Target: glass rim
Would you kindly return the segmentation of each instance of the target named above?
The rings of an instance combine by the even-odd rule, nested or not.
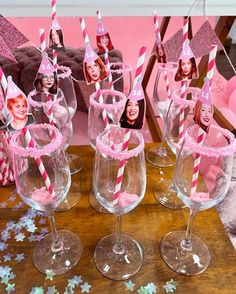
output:
[[[35,90],[34,90],[29,93],[27,98],[28,98],[29,105],[35,107],[48,107],[48,108],[57,104],[63,100],[64,99],[65,99],[63,92],[59,87],[58,90],[57,94],[53,95],[54,94],[50,94],[50,96],[57,96],[60,92],[61,97],[54,99],[53,99],[50,101],[40,102],[42,101],[36,101],[32,99],[32,95],[33,96],[39,93],[47,96],[47,94],[42,92],[38,92]]]
[[[132,67],[129,63],[117,62],[110,62],[110,67],[109,71],[112,73],[116,73],[118,74],[131,72],[132,71]],[[121,67],[118,69],[111,69],[112,65],[113,66],[116,65]]]
[[[102,141],[103,136],[110,131],[115,130],[122,130],[120,129],[126,130],[122,128],[116,127],[118,128],[109,129],[104,131],[97,136],[96,141],[96,150],[100,151],[103,154],[112,158],[116,160],[126,160],[130,158],[135,156],[136,158],[144,149],[144,140],[142,135],[137,130],[129,129],[125,129],[128,130],[126,134],[130,131],[130,137],[133,133],[135,137],[139,139],[139,141],[138,146],[130,150],[124,151],[117,150],[113,149],[109,146],[104,145]],[[123,139],[125,136],[124,134]],[[120,144],[122,143],[121,141]]]
[[[213,129],[221,131],[221,135],[222,134],[229,140],[229,144],[227,146],[219,147],[215,148],[217,147],[202,146],[202,143],[197,143],[194,139],[190,134],[192,130],[197,129],[199,130],[201,128],[197,125],[199,124],[194,124],[194,125],[186,129],[185,133],[184,134],[184,144],[188,147],[201,155],[204,155],[210,157],[217,157],[224,156],[222,157],[230,156],[234,154],[236,150],[236,141],[234,135],[228,130],[215,125],[211,125],[210,130]]]
[[[33,132],[33,131],[41,128],[42,129],[47,129],[55,134],[54,138],[47,144],[46,145],[37,147],[38,146],[32,147],[21,147],[17,142],[18,137],[22,135],[22,130],[14,133],[10,141],[10,144],[13,155],[20,155],[24,157],[27,157],[38,158],[48,153],[54,152],[56,150],[61,147],[63,143],[63,139],[62,135],[56,127],[48,124],[33,124],[26,127],[29,132]]]
[[[116,90],[108,89],[100,89],[102,95],[103,94],[118,96],[122,99],[121,100],[112,104],[100,103],[95,100],[95,98],[97,95],[97,91],[93,92],[90,96],[89,103],[90,101],[90,105],[94,106],[95,108],[109,110],[113,110],[117,109],[124,108],[127,100],[127,97],[121,92]]]

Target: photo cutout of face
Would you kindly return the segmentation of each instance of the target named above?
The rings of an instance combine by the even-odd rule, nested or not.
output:
[[[141,84],[139,82],[133,89],[127,99],[124,111],[121,117],[120,122],[120,127],[124,128],[135,129],[141,129],[143,126],[145,111],[145,102],[144,95]]]
[[[98,23],[96,35],[96,40],[98,49],[98,53],[100,54],[105,53],[106,49],[109,51],[113,50],[114,48],[114,47],[111,40],[110,36],[107,30],[104,26],[101,20]]]
[[[167,63],[167,61],[164,47],[162,43],[160,42],[156,42],[156,48],[157,62],[160,63]]]
[[[198,71],[195,58],[191,49],[189,45],[186,45],[183,49],[178,61],[178,68],[175,77],[175,81],[191,80],[194,79],[198,78]]]
[[[49,60],[47,54],[45,54],[47,53],[43,54],[42,60],[37,74],[33,84],[35,88],[36,92],[45,93],[43,94],[50,95],[56,95],[58,90],[58,80],[56,72],[53,66]]]
[[[50,29],[49,36],[49,47],[52,49],[59,51],[65,52],[64,40],[63,39],[63,33],[58,21],[57,18],[55,18],[52,23],[52,25]]]
[[[91,84],[102,81],[108,77],[108,72],[106,69],[105,65],[100,57],[95,53],[91,47],[87,46],[85,51],[85,55],[83,65],[84,76],[87,83],[87,84]]]
[[[209,131],[209,129],[213,119],[213,106],[211,101],[209,81],[207,80],[206,80],[203,86],[199,95],[199,97],[195,105],[194,112],[194,120],[207,134]]]
[[[34,123],[34,119],[31,113],[28,112],[28,103],[27,99],[25,95],[16,85],[12,80],[11,77],[8,77],[8,83],[6,99],[6,104],[5,106],[8,113],[8,115],[9,119],[7,123],[7,127],[10,132],[15,132],[15,131],[23,129],[24,127]]]

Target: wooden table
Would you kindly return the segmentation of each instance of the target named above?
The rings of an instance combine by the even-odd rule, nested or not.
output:
[[[159,245],[162,237],[172,230],[185,230],[189,210],[169,210],[156,202],[152,192],[155,182],[161,171],[147,163],[147,188],[145,196],[140,205],[130,213],[124,216],[123,225],[123,231],[131,235],[141,243],[144,253],[144,262],[142,268],[132,280],[135,285],[134,294],[140,287],[152,282],[159,286],[159,293],[164,293],[163,284],[173,278],[177,283],[177,288],[174,293],[188,294],[207,293],[221,294],[236,293],[236,253],[214,208],[200,213],[196,217],[193,231],[208,243],[212,257],[210,265],[206,272],[194,277],[187,277],[176,274],[166,266],[160,255]],[[100,214],[89,206],[88,195],[92,187],[92,167],[94,152],[91,147],[85,146],[70,147],[71,151],[76,152],[83,156],[86,165],[81,172],[73,176],[73,181],[79,182],[82,195],[80,202],[70,211],[56,213],[58,228],[70,230],[78,234],[83,244],[83,255],[78,264],[69,272],[61,276],[54,277],[53,281],[45,280],[45,276],[36,270],[32,262],[32,253],[36,242],[29,242],[27,238],[22,242],[16,242],[14,238],[7,240],[8,249],[0,253],[0,257],[9,252],[14,255],[18,253],[25,253],[25,260],[18,262],[13,261],[9,263],[2,262],[2,256],[0,266],[9,264],[17,277],[9,282],[15,283],[15,293],[20,294],[29,293],[33,287],[43,287],[45,292],[48,287],[55,285],[60,294],[64,292],[69,280],[76,275],[81,275],[83,280],[92,285],[90,293],[132,293],[125,288],[124,281],[116,282],[104,278],[96,269],[93,259],[94,248],[101,238],[115,231],[115,217],[110,214]],[[27,205],[17,211],[12,210],[9,206],[0,209],[0,228],[1,232],[9,220],[18,221],[28,208]],[[6,201],[14,186],[6,188],[0,188],[1,202]],[[170,177],[173,170],[163,170],[165,176]],[[5,285],[0,282],[0,293],[5,293]],[[77,286],[74,293],[81,293]],[[155,144],[147,144],[146,148],[149,148]],[[43,226],[38,225],[39,229]],[[26,236],[30,235],[27,231]]]

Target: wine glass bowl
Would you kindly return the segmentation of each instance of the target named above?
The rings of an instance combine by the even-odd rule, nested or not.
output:
[[[104,237],[97,245],[94,254],[94,259],[97,269],[106,277],[113,280],[124,280],[129,278],[136,274],[142,266],[143,260],[143,253],[140,244],[132,237],[126,234],[121,233],[121,219],[122,215],[128,213],[136,207],[144,197],[146,186],[146,173],[145,158],[143,150],[144,146],[144,141],[140,133],[133,130],[121,129],[117,127],[105,131],[97,137],[96,152],[94,164],[93,181],[94,191],[98,201],[103,206],[110,212],[116,215],[117,219],[117,233]],[[130,146],[128,150],[123,149],[125,142]]]
[[[175,171],[174,182],[177,189],[177,195],[190,210],[190,217],[186,232],[182,231],[171,232],[164,237],[161,243],[161,255],[168,266],[176,272],[185,275],[196,275],[206,270],[210,262],[211,258],[210,252],[207,246],[203,240],[197,236],[191,233],[193,220],[196,212],[213,207],[222,201],[227,193],[229,187],[231,176],[233,161],[233,157],[236,147],[235,138],[228,130],[212,125],[208,134],[205,134],[202,142],[198,143],[199,131],[199,126],[196,124],[186,130],[183,144],[180,150]]]
[[[69,167],[63,147],[63,138],[57,128],[53,126],[45,124],[33,124],[19,132],[14,133],[11,140],[11,149],[13,153],[13,159],[14,173],[17,190],[23,201],[36,210],[47,211],[52,232],[46,235],[34,248],[33,259],[34,264],[40,272],[45,273],[49,270],[52,270],[53,274],[58,275],[62,274],[68,271],[78,263],[82,253],[82,247],[80,239],[74,233],[64,230],[57,231],[56,229],[53,211],[57,207],[64,201],[70,188],[71,180]]]

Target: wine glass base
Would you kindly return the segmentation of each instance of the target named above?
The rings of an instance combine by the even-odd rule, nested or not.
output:
[[[178,274],[190,276],[197,275],[205,271],[209,265],[211,257],[209,250],[206,244],[197,236],[193,234],[191,235],[192,250],[190,251],[183,250],[181,246],[181,241],[184,240],[186,232],[184,231],[177,231],[168,233],[162,240],[160,247],[162,257],[167,265],[174,271],[178,273]]]
[[[92,189],[89,195],[89,202],[91,207],[97,211],[103,213],[111,213],[103,207],[98,201],[94,193],[93,189]]]
[[[100,240],[96,247],[94,254],[94,260],[97,268],[100,273],[109,279],[119,281],[128,279],[135,275],[140,269],[143,263],[143,254],[142,249],[138,242],[130,236],[125,234],[121,234],[121,243],[123,246],[123,251],[118,253],[114,249],[116,242],[117,234],[113,234],[107,236]]]
[[[48,234],[35,246],[33,254],[33,261],[36,268],[42,273],[46,274],[48,270],[52,271],[54,275],[61,275],[67,272],[76,265],[81,257],[82,253],[82,243],[77,235],[69,231],[63,230],[59,230],[58,234],[63,243],[63,249],[58,252],[52,252],[51,248],[53,240],[53,234],[51,233]]]
[[[159,147],[151,147],[153,148],[148,149],[146,153],[146,158],[149,163],[158,167],[169,167],[175,165],[176,161],[176,157],[172,151],[168,148],[164,147],[163,148]]]
[[[76,154],[66,153],[66,155],[69,165],[70,169],[70,173],[73,174],[74,174],[80,171],[83,167],[83,162],[80,156]]]
[[[69,190],[65,199],[59,206],[55,208],[55,211],[65,211],[69,210],[76,205],[79,201],[81,197],[81,194],[79,184],[75,183],[76,182],[71,182],[71,185]]]
[[[168,208],[173,209],[181,209],[185,207],[184,203],[181,201],[177,195],[177,191],[173,183],[172,179],[160,179],[156,184],[155,189],[154,187],[153,193],[157,201],[162,205]]]

